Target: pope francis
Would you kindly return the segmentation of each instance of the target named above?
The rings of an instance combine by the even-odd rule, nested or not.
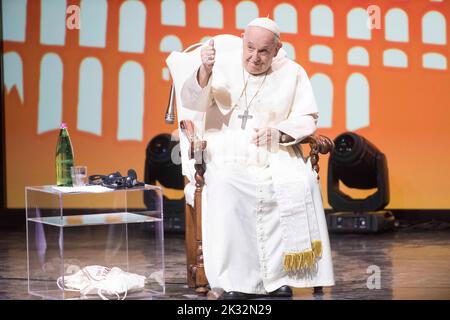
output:
[[[267,18],[257,18],[249,23],[244,33],[238,50],[221,50],[217,45],[220,38],[213,38],[199,50],[201,65],[183,82],[180,95],[183,107],[205,115],[203,139],[207,141],[207,168],[205,176],[207,210],[203,212],[203,248],[205,271],[212,290],[220,291],[225,299],[237,299],[254,295],[292,296],[291,287],[314,287],[334,285],[334,279],[330,247],[317,173],[312,168],[309,160],[305,160],[298,142],[315,132],[318,113],[311,85],[305,70],[298,64],[287,57],[281,43],[279,29],[275,22]]]

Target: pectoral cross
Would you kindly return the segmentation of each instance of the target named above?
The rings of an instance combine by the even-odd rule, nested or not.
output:
[[[246,123],[248,119],[252,119],[254,117],[251,115],[249,115],[249,113],[248,109],[246,109],[243,115],[238,115],[238,118],[241,119],[242,119],[241,129],[245,129]]]

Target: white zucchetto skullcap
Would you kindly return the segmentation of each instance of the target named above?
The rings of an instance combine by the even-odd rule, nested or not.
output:
[[[278,37],[280,37],[280,33],[278,25],[272,20],[270,18],[260,17],[258,18],[256,18],[250,22],[246,27],[255,26],[263,28],[264,28],[272,32]]]

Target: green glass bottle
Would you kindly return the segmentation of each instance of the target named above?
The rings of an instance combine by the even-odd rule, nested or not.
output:
[[[66,123],[62,123],[60,129],[59,137],[58,139],[56,151],[56,184],[59,186],[72,186],[71,168],[74,164],[73,150]]]

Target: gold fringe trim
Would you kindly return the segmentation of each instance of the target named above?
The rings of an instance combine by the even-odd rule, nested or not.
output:
[[[315,256],[315,257],[320,258],[322,255],[322,242],[319,240],[314,240],[312,243],[312,249]]]
[[[284,269],[287,271],[291,271],[298,270],[307,269],[314,265],[317,261],[322,255],[322,244],[320,240],[316,240],[311,243],[311,250],[303,252],[291,253],[284,255]]]

